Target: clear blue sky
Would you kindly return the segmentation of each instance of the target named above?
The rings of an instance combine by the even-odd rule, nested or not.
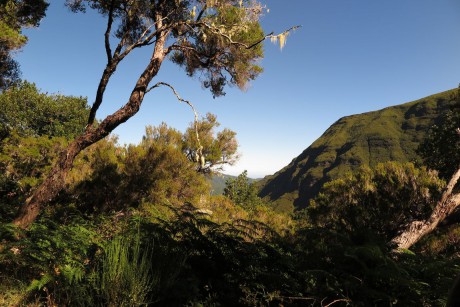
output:
[[[334,122],[343,116],[370,111],[405,102],[456,87],[460,81],[460,0],[269,0],[263,1],[271,11],[263,17],[262,23],[266,32],[280,32],[294,25],[303,25],[301,29],[288,37],[287,44],[283,50],[267,41],[265,45],[264,73],[254,81],[248,91],[242,92],[234,88],[227,90],[226,97],[213,99],[211,94],[202,88],[198,80],[188,78],[182,70],[170,63],[165,63],[157,80],[172,83],[181,95],[194,103],[200,114],[215,113],[222,125],[237,132],[242,157],[237,165],[225,171],[236,175],[246,169],[251,177],[260,177],[278,171],[304,150]],[[105,19],[94,13],[72,14],[64,6],[63,1],[53,0],[39,29],[26,30],[30,42],[16,57],[21,66],[23,78],[36,83],[45,92],[88,97],[89,104],[93,101],[97,85],[106,61],[103,45]],[[193,119],[193,115],[187,106],[178,102],[168,89],[161,89],[148,94],[139,113],[115,131],[122,143],[136,143],[140,141],[146,125],[157,125],[163,121],[183,131]],[[119,69],[108,87],[103,106],[97,117],[102,118],[125,103],[135,81],[146,63],[151,50],[136,51]]]

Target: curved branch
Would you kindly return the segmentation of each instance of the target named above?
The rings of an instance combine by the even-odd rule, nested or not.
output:
[[[171,89],[178,100],[187,104],[192,110],[194,114],[194,118],[195,134],[197,141],[198,147],[197,152],[198,158],[199,158],[197,162],[200,162],[200,170],[205,168],[205,161],[203,153],[203,146],[201,145],[201,141],[199,136],[198,121],[198,113],[197,113],[195,108],[192,103],[188,100],[184,99],[181,97],[173,86],[167,83],[163,82],[159,82],[154,85],[148,89],[147,88],[146,93],[150,92],[152,90],[161,86],[166,86],[170,88]]]
[[[194,32],[195,34],[199,32],[198,30],[194,29],[194,27],[199,27],[201,26],[206,28],[214,34],[219,35],[226,39],[231,45],[236,45],[242,47],[246,49],[251,49],[255,47],[261,43],[265,40],[269,38],[274,38],[284,34],[285,35],[303,26],[300,25],[294,26],[288,29],[281,33],[276,35],[272,32],[262,37],[253,43],[249,45],[241,42],[235,41],[228,35],[219,31],[219,29],[205,22],[200,22],[198,21],[193,23],[185,23],[183,22],[175,24],[174,27],[181,25],[184,25],[190,29],[190,31]],[[181,48],[185,48],[189,50],[193,50],[194,52],[198,53],[195,48],[184,46],[180,46],[176,44],[173,44],[167,48],[168,53],[172,50],[178,50]]]

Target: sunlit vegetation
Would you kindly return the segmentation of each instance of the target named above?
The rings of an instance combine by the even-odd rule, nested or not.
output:
[[[362,166],[374,167],[379,163],[383,163],[389,161],[410,162],[420,165],[422,161],[421,154],[417,149],[424,140],[432,126],[440,123],[442,115],[457,103],[456,97],[456,90],[450,90],[415,101],[387,108],[377,111],[349,116],[340,119],[332,125],[313,143],[287,166],[272,176],[268,176],[260,183],[262,196],[289,210],[294,208],[287,205],[294,203],[296,208],[303,208],[308,206],[310,200],[316,196],[325,182],[336,179],[358,169]],[[442,151],[446,157],[457,156],[447,154],[457,152],[458,145],[450,146],[449,142],[441,143],[440,138],[433,135],[436,142],[428,142],[432,145],[425,152],[438,153]],[[447,133],[456,134],[455,130],[441,125]],[[433,164],[427,165],[439,171]],[[433,160],[439,159],[439,153]],[[449,146],[449,152],[445,150]]]
[[[354,233],[361,231],[367,231],[371,230],[377,235],[381,236],[383,240],[389,241],[399,232],[404,225],[415,219],[424,219],[428,217],[440,196],[445,183],[437,177],[436,173],[423,168],[418,169],[411,163],[386,162],[388,163],[379,164],[373,169],[364,167],[339,179],[326,183],[318,196],[311,203],[307,210],[312,221],[323,228],[332,229]]]
[[[427,219],[439,201],[448,180],[459,164],[459,119],[455,110],[459,99],[452,90],[414,102],[370,113],[342,118],[308,149],[276,176],[259,183],[248,178],[246,171],[235,177],[227,177],[221,194],[213,193],[212,180],[224,167],[238,161],[238,144],[235,132],[227,128],[220,129],[217,117],[212,114],[197,118],[184,132],[163,124],[145,127],[145,135],[139,143],[122,146],[110,132],[137,112],[145,94],[159,86],[168,86],[180,101],[193,105],[180,97],[172,86],[161,82],[147,89],[167,55],[191,76],[200,75],[202,83],[215,97],[223,95],[226,85],[235,85],[243,89],[262,72],[257,60],[263,57],[262,40],[269,38],[283,46],[294,27],[280,34],[265,35],[258,22],[264,8],[255,1],[94,1],[70,0],[65,2],[74,11],[96,10],[108,19],[105,41],[108,62],[93,107],[88,106],[85,98],[43,93],[34,84],[19,80],[19,70],[9,53],[27,42],[20,29],[26,26],[37,26],[47,7],[44,1],[10,1],[0,1],[0,177],[0,306],[406,306],[445,306],[456,275],[460,273],[458,211],[451,212],[435,231],[430,232],[409,249],[395,249],[394,238],[414,221]],[[132,49],[155,45],[153,56],[126,106],[99,122],[96,117],[107,83],[121,61]],[[110,44],[117,39],[119,43],[113,51]]]
[[[243,173],[237,177],[228,178],[222,195],[212,196],[207,172],[201,172],[190,152],[193,124],[189,130],[181,132],[165,124],[147,128],[143,139],[138,145],[120,146],[115,137],[105,139],[80,153],[67,179],[66,188],[26,231],[9,224],[26,195],[51,171],[49,166],[82,123],[75,119],[89,111],[84,99],[42,94],[32,84],[24,83],[0,96],[5,107],[3,126],[5,132],[0,149],[1,186],[0,303],[4,305],[130,306],[151,305],[177,306],[225,304],[251,306],[268,305],[323,306],[328,305],[419,305],[442,306],[460,265],[454,244],[460,240],[455,222],[420,242],[411,253],[394,255],[388,241],[407,221],[427,215],[445,183],[435,173],[408,163],[393,162],[359,170],[326,184],[308,209],[291,214],[276,211],[273,206],[257,196],[256,185]],[[224,139],[236,143],[230,130],[222,129],[232,137],[224,138],[215,129],[218,125],[215,116],[209,115],[201,121],[205,127],[200,132],[211,161],[222,161]],[[39,111],[34,112],[35,120],[28,122],[27,108],[20,108],[21,97],[27,95],[29,107],[60,108],[60,123],[51,125]]]

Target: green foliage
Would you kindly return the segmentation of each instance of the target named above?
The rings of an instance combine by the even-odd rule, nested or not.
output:
[[[0,274],[0,306],[20,306],[26,291],[27,285],[21,281],[3,274]]]
[[[46,218],[43,223],[33,227],[28,233],[28,237],[24,242],[27,247],[24,250],[24,254],[34,259],[39,263],[54,263],[56,266],[63,267],[67,265],[78,266],[83,270],[85,261],[91,257],[90,250],[95,248],[98,243],[96,231],[91,224],[85,225],[86,221],[80,221],[77,219],[71,223],[64,225],[55,224]]]
[[[67,189],[30,229],[22,231],[7,223],[20,202],[27,196],[27,192],[43,179],[67,138],[78,132],[78,124],[33,124],[26,121],[27,111],[14,105],[15,88],[1,94],[8,104],[1,116],[13,129],[3,136],[0,148],[0,202],[0,293],[0,303],[9,300],[17,305],[106,306],[157,305],[163,306],[228,305],[234,306],[297,305],[322,306],[333,303],[357,306],[391,305],[414,306],[443,306],[448,289],[459,269],[457,244],[460,236],[456,223],[421,242],[416,252],[393,256],[385,242],[404,224],[427,216],[443,185],[434,173],[410,164],[389,163],[376,165],[374,169],[364,168],[327,184],[304,217],[311,221],[295,223],[287,214],[276,213],[262,202],[245,172],[227,182],[225,196],[208,197],[209,187],[193,159],[197,145],[193,125],[184,134],[165,125],[147,128],[142,144],[121,147],[115,138],[108,138],[83,151],[68,176]],[[208,166],[215,165],[234,156],[234,132],[214,133],[218,124],[214,116],[209,115],[199,123],[199,134]],[[46,106],[48,99],[25,82],[22,88],[37,102]],[[72,100],[64,118],[87,111],[85,105]],[[319,158],[325,163],[332,155],[322,153]],[[427,114],[416,107],[411,112]],[[390,110],[386,114],[390,117],[398,113]],[[289,176],[302,176],[300,172]]]
[[[0,40],[2,44],[6,44],[9,48],[14,49],[21,47],[27,40],[27,38],[21,35],[21,28],[26,27],[38,26],[41,19],[45,16],[45,12],[48,6],[46,2],[42,0],[38,1],[23,0],[21,1],[5,0],[0,3],[0,15],[1,19],[0,26],[1,31]]]
[[[233,165],[238,158],[237,150],[238,146],[235,132],[226,128],[216,133],[215,129],[220,126],[215,115],[209,113],[203,119],[191,124],[184,134],[183,138],[184,142],[184,150],[188,158],[199,165],[200,172],[220,171],[225,164]],[[202,147],[201,151],[204,161],[200,161],[200,154],[198,150],[200,146]]]
[[[42,182],[51,169],[51,165],[55,162],[60,152],[68,142],[62,137],[48,138],[48,136],[32,137],[20,137],[16,131],[12,131],[8,138],[3,139],[0,143],[0,214],[6,219],[12,219],[18,206],[25,200],[29,192],[41,182]]]
[[[274,175],[263,179],[260,183],[260,196],[276,203],[291,203],[298,209],[307,207],[310,200],[317,196],[323,184],[328,181],[337,179],[343,176],[348,172],[353,172],[362,166],[374,167],[379,163],[383,163],[388,161],[411,162],[419,165],[421,159],[417,151],[419,144],[423,142],[429,130],[439,119],[440,114],[447,112],[456,102],[456,90],[450,90],[411,102],[386,108],[381,110],[342,118],[328,128],[326,132],[288,165]],[[437,146],[433,145],[434,153],[438,151]]]
[[[78,306],[86,306],[90,305],[95,294],[90,286],[91,273],[90,269],[101,238],[93,224],[76,216],[68,216],[65,224],[60,221],[56,223],[52,221],[50,216],[44,216],[27,231],[27,236],[19,241],[4,242],[3,249],[0,253],[0,269],[5,275],[30,285],[23,289],[23,300],[27,301],[31,297],[39,297],[51,299],[67,305]]]
[[[198,31],[191,32],[187,37],[182,36],[180,30],[174,33],[177,38],[183,38],[177,41],[180,47],[172,57],[172,61],[184,67],[188,75],[192,76],[198,73],[203,78],[202,82],[205,88],[209,88],[215,97],[225,95],[224,88],[227,84],[234,84],[243,90],[249,81],[254,79],[262,72],[262,68],[257,63],[263,56],[262,44],[258,44],[249,49],[244,46],[250,46],[264,38],[264,34],[258,21],[260,10],[250,1],[241,1],[239,5],[234,1],[224,1],[187,1],[191,12],[203,10],[203,14],[200,21],[208,26],[200,27]],[[190,17],[195,18],[193,12]]]
[[[420,146],[418,151],[424,160],[424,163],[431,168],[439,171],[441,177],[448,180],[459,167],[460,165],[460,136],[457,130],[460,126],[460,115],[457,108],[454,110],[450,110],[441,116],[438,124],[434,125],[430,130],[425,140]]]
[[[189,204],[179,207],[170,207],[171,217],[153,222],[134,215],[123,222],[116,216],[91,224],[77,218],[66,225],[59,226],[43,218],[34,225],[25,241],[7,246],[0,254],[0,277],[29,279],[31,294],[22,301],[26,303],[35,297],[41,301],[61,305],[84,306],[130,306],[142,303],[173,306],[194,305],[218,305],[247,306],[274,305],[295,306],[300,305],[323,306],[338,300],[356,306],[390,305],[417,306],[442,306],[445,301],[447,290],[457,272],[458,261],[412,254],[392,256],[387,246],[369,235],[359,237],[320,228],[307,228],[282,236],[265,224],[252,219],[235,219],[220,223],[211,221],[210,216]],[[101,229],[110,223],[126,223],[123,231],[101,238]],[[14,256],[9,247],[19,247],[20,253]],[[8,289],[11,294],[18,290]]]
[[[27,291],[38,291],[42,290],[45,286],[54,280],[53,276],[48,274],[44,274],[39,280],[34,279],[27,289]]]
[[[149,147],[153,142],[161,146],[169,146],[174,147],[182,151],[184,147],[184,138],[183,134],[179,131],[173,128],[168,126],[167,124],[163,122],[159,126],[153,127],[148,125],[146,128],[145,134],[142,139],[142,145]]]
[[[2,150],[0,158],[1,167],[4,171],[4,174],[19,184],[21,192],[26,192],[38,182],[51,167],[52,163],[66,144],[65,138],[50,138],[46,136],[38,137],[31,137],[21,138],[15,133],[2,142]]]
[[[86,117],[88,113],[88,107],[85,99],[58,95],[50,95],[39,92],[35,85],[27,82],[23,82],[14,87],[0,93],[0,103],[2,107],[0,112],[0,214],[6,219],[12,219],[19,205],[23,203],[32,189],[45,179],[59,155],[68,143],[68,139],[72,138],[83,131]]]
[[[444,182],[437,178],[436,174],[424,168],[415,168],[413,164],[409,163],[402,164],[394,162],[389,162],[382,164],[378,164],[374,169],[362,168],[352,174],[325,184],[320,194],[311,204],[308,210],[310,217],[315,224],[324,228],[335,229],[339,231],[345,230],[351,233],[366,232],[370,230],[388,240],[392,239],[400,229],[413,220],[422,220],[428,217],[441,194]]]
[[[406,306],[441,306],[447,294],[446,287],[451,282],[456,273],[451,270],[455,267],[455,262],[413,255],[401,255],[398,259],[394,259],[385,243],[381,244],[373,238],[369,237],[356,240],[347,235],[323,229],[301,229],[294,234],[281,238],[263,224],[248,220],[231,223],[217,224],[209,221],[206,216],[189,205],[174,210],[176,217],[161,226],[178,241],[177,247],[188,255],[176,279],[158,302],[170,305],[198,304],[211,305],[221,304],[251,306],[264,305],[304,305],[306,301],[313,306],[320,306],[338,300],[356,306],[386,305],[399,304]],[[265,236],[254,235],[263,232]]]
[[[454,215],[449,222],[449,224],[444,226],[437,229],[431,234],[422,239],[420,243],[415,246],[415,250],[431,256],[441,255],[447,258],[456,258],[458,254],[459,250],[460,236],[460,226],[458,223],[458,216]]]
[[[176,204],[195,196],[194,192],[195,186],[198,190],[203,183],[202,178],[196,173],[194,165],[188,161],[181,151],[169,146],[162,147],[155,143],[152,143],[144,147],[136,147],[132,146],[128,148],[125,173],[132,180],[129,180],[132,191],[136,189],[140,196],[139,201],[143,199],[147,202],[158,204],[168,202]]]
[[[199,172],[206,173],[222,170],[223,166],[227,164],[233,165],[238,158],[237,150],[238,146],[235,132],[229,129],[224,129],[218,132],[215,131],[220,125],[215,115],[208,113],[206,117],[191,124],[184,134],[173,128],[169,127],[164,123],[157,127],[146,126],[146,133],[141,144],[145,146],[153,146],[154,142],[161,146],[170,146],[183,152],[189,160],[196,164],[196,168]]]
[[[0,44],[0,91],[9,87],[17,83],[20,79],[20,66],[13,58],[6,46]]]
[[[165,228],[179,241],[178,247],[186,254],[187,258],[176,281],[172,284],[162,301],[171,305],[217,304],[224,303],[231,305],[250,304],[251,300],[268,298],[267,294],[264,290],[270,292],[274,291],[274,284],[279,281],[272,276],[281,276],[275,273],[285,265],[277,262],[282,251],[272,247],[267,241],[275,234],[263,224],[252,221],[246,221],[240,220],[233,223],[217,224],[208,220],[207,215],[202,213],[191,205],[187,205],[175,210],[175,217],[165,224]],[[256,239],[259,235],[264,233],[265,240]],[[289,283],[289,279],[286,275],[281,281]]]
[[[297,231],[293,244],[296,252],[297,270],[312,280],[312,284],[309,289],[321,297],[327,297],[328,302],[338,299],[348,299],[349,304],[356,306],[389,306],[393,305],[410,306],[443,306],[447,295],[447,290],[455,277],[456,273],[458,260],[454,261],[427,257],[420,255],[401,254],[396,257],[391,254],[386,242],[381,242],[368,233],[358,237],[323,229],[310,228]],[[318,301],[314,302],[319,305]]]
[[[39,91],[34,84],[25,81],[0,94],[0,103],[3,107],[0,111],[0,127],[2,138],[8,135],[11,131],[15,131],[21,136],[34,136],[63,137],[71,139],[80,134],[84,129],[89,111],[86,99],[80,97],[76,97],[60,95],[50,95]]]
[[[183,151],[182,144],[182,134],[175,130],[163,124],[158,127],[147,127],[146,135],[140,145],[118,146],[116,139],[107,139],[96,144],[82,153],[75,163],[78,170],[69,174],[69,181],[73,181],[73,187],[69,197],[78,199],[79,208],[86,212],[105,212],[125,210],[129,208],[142,208],[148,211],[157,205],[162,204],[180,205],[185,202],[199,201],[201,196],[208,194],[209,185],[203,175],[197,172],[195,163],[189,161]]]
[[[262,200],[257,196],[257,190],[254,184],[249,182],[247,175],[247,171],[245,171],[236,178],[231,178],[227,180],[225,189],[224,190],[224,195],[231,199],[235,204],[249,210],[253,209],[257,206],[262,204]]]
[[[45,15],[48,3],[43,0],[4,0],[0,2],[0,90],[4,90],[19,80],[19,65],[12,59],[11,52],[22,47],[27,41],[27,37],[22,34],[22,28],[38,26],[41,20]]]
[[[258,61],[263,57],[263,50],[261,42],[265,36],[258,21],[263,10],[257,2],[247,0],[241,1],[228,0],[218,1],[185,0],[181,1],[118,1],[114,2],[100,1],[68,0],[67,5],[74,11],[84,11],[89,7],[97,10],[102,14],[108,16],[111,11],[115,24],[119,25],[114,34],[122,41],[120,47],[125,47],[143,40],[142,33],[150,33],[149,28],[151,24],[155,24],[155,18],[162,16],[162,23],[171,35],[174,53],[171,58],[173,62],[184,67],[189,76],[198,75],[202,78],[203,87],[210,89],[214,96],[224,95],[224,86],[229,85],[236,85],[244,90],[248,82],[254,79],[262,72],[262,68],[258,65]]]
[[[117,144],[116,138],[107,138],[82,152],[79,157],[75,162],[75,168],[69,175],[69,179],[72,183],[69,193],[72,199],[78,199],[77,203],[81,211],[88,212],[104,212],[126,208],[130,203],[125,204],[126,198],[123,197],[124,189],[126,184],[122,173],[124,149]]]
[[[133,238],[127,237],[119,237],[112,239],[104,249],[104,256],[102,257],[100,275],[95,283],[100,287],[99,291],[102,298],[108,306],[134,306],[147,305],[149,302],[149,293],[157,281],[152,273],[152,251],[148,246],[141,249],[140,238],[138,236]]]

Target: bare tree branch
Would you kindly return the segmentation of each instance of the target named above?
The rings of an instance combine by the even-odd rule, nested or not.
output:
[[[195,134],[197,141],[198,146],[197,150],[198,158],[199,156],[198,162],[200,162],[200,168],[203,169],[205,165],[205,160],[203,154],[203,146],[201,145],[201,141],[199,136],[198,123],[198,114],[195,108],[192,103],[188,100],[184,99],[181,97],[173,86],[167,83],[163,82],[159,82],[154,85],[148,89],[147,88],[146,93],[150,92],[152,90],[161,86],[165,86],[170,88],[171,89],[178,100],[187,104],[192,110],[194,114],[194,118]]]
[[[298,26],[294,26],[285,31],[281,33],[276,35],[272,34],[267,35],[265,38],[269,38],[273,41],[271,42],[275,42],[279,40],[280,44],[280,47],[282,50],[285,44],[286,38],[292,30],[293,31],[294,31],[302,26],[298,25]]]

